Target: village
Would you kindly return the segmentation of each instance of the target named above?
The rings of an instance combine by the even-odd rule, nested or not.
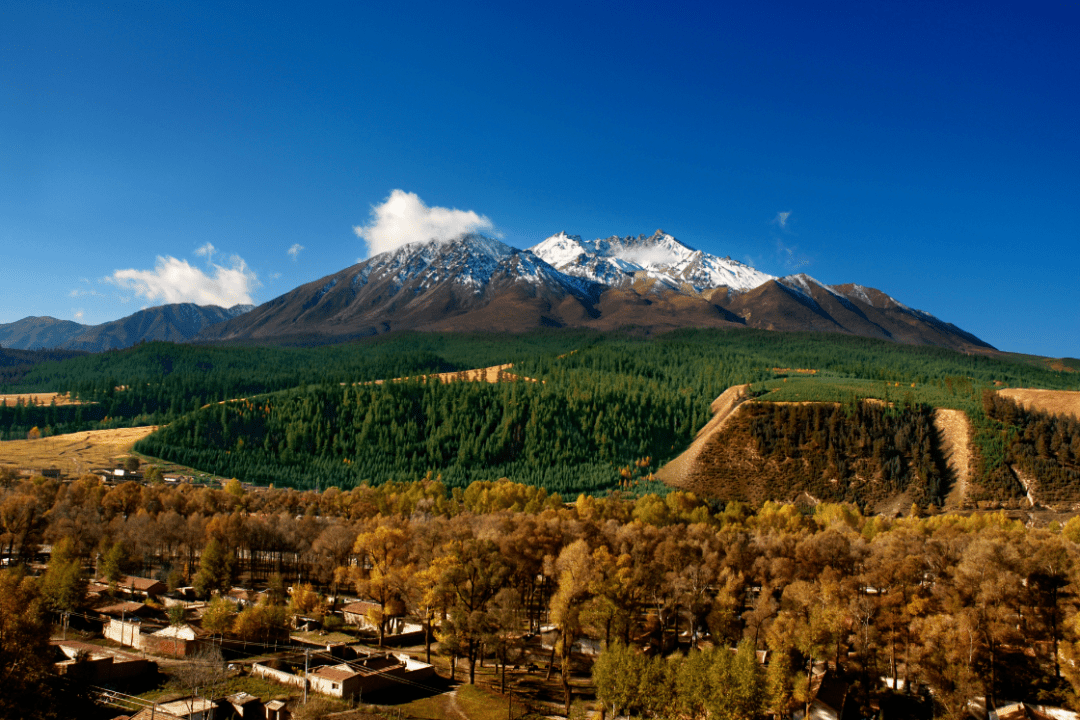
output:
[[[669,673],[663,690],[671,694],[694,657],[720,658],[718,650],[752,659],[757,707],[773,707],[774,718],[920,717],[942,697],[975,719],[1004,720],[1025,717],[1076,718],[1061,706],[1062,681],[1049,679],[1057,657],[1067,678],[1074,645],[1067,620],[1073,606],[1013,547],[1029,542],[1032,563],[1057,553],[1065,560],[1055,582],[1069,582],[1077,522],[1051,533],[1002,514],[868,519],[843,506],[768,505],[756,511],[734,505],[715,513],[688,493],[634,500],[580,498],[571,504],[540,489],[508,482],[482,483],[449,495],[435,482],[313,492],[245,486],[233,480],[208,485],[185,478],[147,480],[129,464],[102,476],[9,478],[4,493],[3,559],[10,572],[34,574],[51,616],[51,671],[103,708],[102,720],[266,718],[453,718],[618,716],[631,709],[648,716],[649,673]],[[999,667],[999,697],[987,698],[980,682],[946,684],[954,665],[951,629],[929,621],[973,622],[981,616],[985,629],[980,654],[995,665],[972,665],[972,674]],[[956,534],[947,573],[895,563],[945,551],[936,539]],[[991,600],[968,597],[974,562],[1003,584]],[[897,592],[909,593],[934,612],[920,617],[893,602]],[[604,673],[617,660],[621,679],[637,689],[623,692]],[[971,602],[971,616],[951,604]],[[1031,682],[1023,704],[1015,691]],[[785,685],[771,686],[778,667]],[[31,517],[14,511],[40,507]]]

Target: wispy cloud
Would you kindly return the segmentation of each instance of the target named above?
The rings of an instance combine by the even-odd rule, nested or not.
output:
[[[389,251],[411,242],[435,240],[447,241],[466,233],[486,230],[492,232],[494,225],[490,219],[475,212],[439,207],[427,207],[416,194],[395,189],[383,203],[372,207],[370,223],[353,228],[357,236],[366,241],[369,256]]]
[[[81,321],[86,313],[82,308],[77,310],[73,311],[73,318],[77,321]]]
[[[243,259],[235,255],[230,258],[229,266],[210,263],[210,273],[205,272],[183,260],[169,256],[159,257],[153,270],[122,269],[116,271],[105,280],[119,287],[133,291],[138,296],[151,301],[161,301],[168,304],[190,302],[202,305],[216,305],[228,307],[237,304],[253,304],[252,292],[260,286],[256,273],[248,268]],[[195,253],[209,256],[214,252],[213,247],[208,243]]]
[[[786,228],[788,219],[791,215],[791,211],[779,211],[772,222],[782,228]]]
[[[300,243],[295,243],[287,250],[287,254],[291,256],[292,260],[295,262],[297,259],[299,254],[304,248],[304,246],[299,244]]]
[[[209,242],[207,242],[195,250],[195,255],[197,256],[206,257],[208,263],[212,263],[212,258],[217,249]]]
[[[812,264],[811,259],[806,255],[800,251],[798,247],[785,244],[783,241],[778,239],[776,242],[777,246],[777,253],[781,263],[789,273],[795,273]]]
[[[71,298],[75,298],[88,296],[97,297],[106,297],[104,294],[92,288],[76,288],[69,291],[68,296]]]

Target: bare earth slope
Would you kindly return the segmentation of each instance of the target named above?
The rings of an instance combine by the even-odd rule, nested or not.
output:
[[[688,449],[657,471],[656,478],[666,484],[676,487],[684,487],[695,466],[698,457],[711,438],[722,430],[726,422],[734,413],[742,402],[749,398],[749,385],[740,385],[729,388],[712,402],[710,408],[715,416],[701,429]]]
[[[998,391],[999,394],[1016,402],[1027,409],[1032,409],[1054,414],[1065,414],[1080,418],[1080,392],[1036,389],[1006,388]]]
[[[949,469],[953,485],[945,500],[945,509],[950,510],[962,508],[967,498],[971,459],[970,434],[970,424],[966,414],[962,411],[953,409],[937,408],[934,413],[933,422],[939,436],[941,450]]]

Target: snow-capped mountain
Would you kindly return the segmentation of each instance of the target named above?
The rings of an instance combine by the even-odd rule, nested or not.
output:
[[[376,256],[280,296],[235,319],[212,326],[198,336],[199,341],[228,340],[317,343],[400,330],[481,331],[521,331],[539,327],[588,327],[603,330],[637,327],[650,332],[686,327],[751,327],[776,330],[811,330],[848,333],[906,342],[962,348],[987,347],[982,341],[928,314],[911,309],[879,291],[855,285],[829,287],[803,274],[777,278],[735,261],[695,250],[660,230],[651,236],[617,237],[588,241],[561,232],[524,251],[475,233],[447,241],[414,242]]]
[[[253,310],[250,315],[208,330],[199,340],[266,339],[288,337],[298,341],[322,342],[329,337],[361,336],[402,329],[461,330],[511,330],[540,325],[564,325],[562,315],[586,316],[605,288],[599,284],[560,272],[528,250],[520,250],[479,234],[468,234],[450,241],[414,242],[373,257],[330,276],[298,288]]]
[[[393,251],[381,254],[361,263],[354,282],[362,286],[370,281],[390,278],[393,286],[399,289],[408,285],[416,292],[425,291],[445,281],[470,289],[476,294],[482,294],[487,286],[498,278],[516,280],[537,285],[550,284],[564,287],[569,291],[589,292],[592,284],[561,273],[528,250],[519,250],[494,239],[478,234],[469,234],[447,242],[419,242],[407,244]]]
[[[585,241],[579,236],[561,232],[530,248],[533,253],[564,273],[585,278],[614,287],[622,287],[644,279],[655,280],[667,289],[702,291],[723,286],[737,293],[750,290],[776,278],[728,257],[722,258],[691,248],[663,231],[658,229],[652,236],[618,237]]]

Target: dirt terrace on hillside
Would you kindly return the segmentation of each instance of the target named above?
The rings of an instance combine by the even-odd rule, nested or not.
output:
[[[1036,389],[1007,388],[999,390],[999,394],[1016,402],[1027,409],[1032,409],[1055,414],[1065,414],[1080,418],[1080,392]]]
[[[156,426],[143,427],[88,431],[31,440],[13,440],[0,443],[0,466],[13,466],[17,468],[57,468],[70,475],[78,475],[97,467],[111,467],[116,460],[128,456],[134,444],[156,430]]]

